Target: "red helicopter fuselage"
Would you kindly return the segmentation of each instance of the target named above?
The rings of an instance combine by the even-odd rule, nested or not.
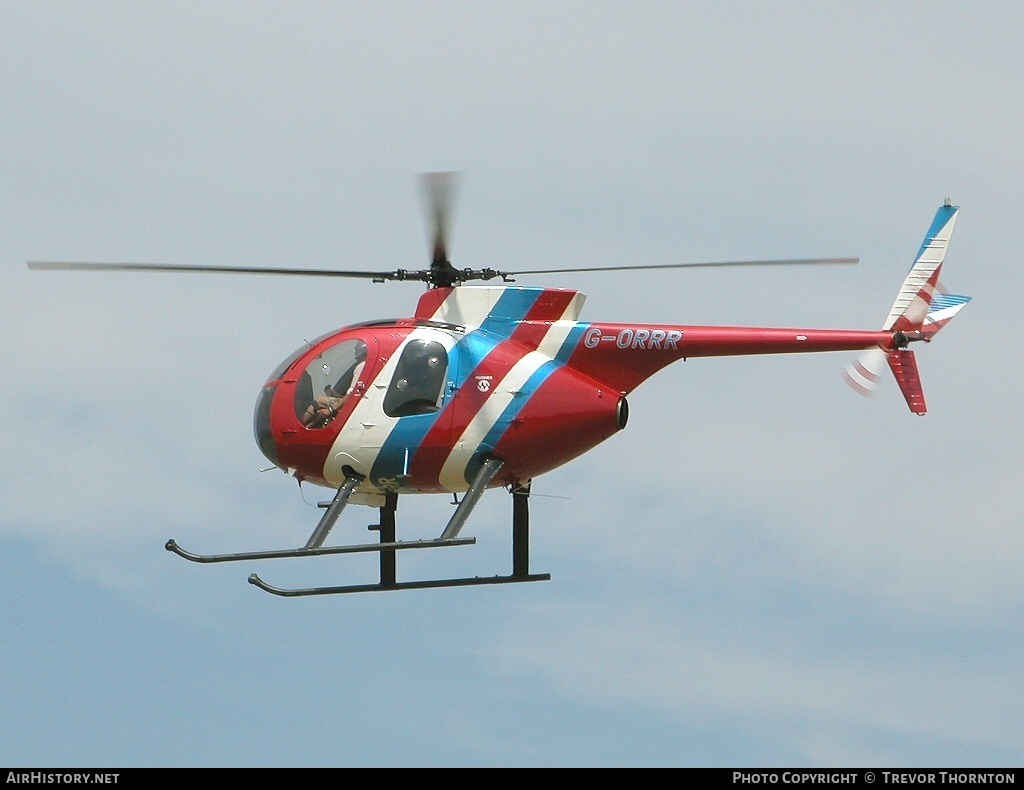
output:
[[[367,505],[385,493],[429,493],[466,491],[486,457],[499,458],[504,464],[489,486],[522,484],[573,459],[625,428],[628,414],[626,395],[651,375],[676,360],[704,356],[832,351],[895,347],[893,332],[579,322],[585,297],[577,291],[513,286],[461,286],[431,289],[421,297],[414,317],[361,324],[337,330],[299,349],[270,376],[258,399],[253,427],[261,450],[275,465],[305,480],[336,489],[352,473],[366,479],[359,492]]]

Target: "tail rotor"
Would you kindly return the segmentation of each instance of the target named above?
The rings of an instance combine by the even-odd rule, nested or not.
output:
[[[851,388],[862,395],[869,397],[874,396],[877,390],[879,381],[887,366],[887,352],[878,346],[860,353],[848,366],[843,375],[844,379]]]

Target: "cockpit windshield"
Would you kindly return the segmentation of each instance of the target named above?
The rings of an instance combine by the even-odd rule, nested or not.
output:
[[[323,335],[309,342],[307,342],[293,352],[276,367],[267,379],[267,383],[271,383],[282,379],[287,371],[294,363],[314,346],[330,337],[335,332],[331,332]]]
[[[363,341],[351,339],[342,341],[326,349],[312,360],[298,379],[295,392],[295,413],[307,429],[325,428],[335,418],[359,381],[367,355],[367,346]]]

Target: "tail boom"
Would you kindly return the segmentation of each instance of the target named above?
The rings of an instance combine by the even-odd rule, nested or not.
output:
[[[579,342],[568,360],[569,365],[595,380],[622,394],[627,394],[655,373],[677,360],[699,357],[800,353],[859,350],[881,347],[888,350],[896,347],[896,333],[883,330],[853,330],[678,325],[651,325],[595,323],[580,325]]]

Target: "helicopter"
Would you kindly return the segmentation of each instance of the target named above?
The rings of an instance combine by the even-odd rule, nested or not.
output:
[[[422,175],[432,241],[430,268],[369,271],[95,262],[31,261],[29,269],[285,275],[418,282],[426,286],[411,317],[362,322],[337,329],[299,347],[269,374],[256,399],[253,422],[255,440],[272,467],[335,493],[318,504],[323,513],[304,546],[278,550],[197,555],[168,540],[165,549],[192,562],[214,563],[372,552],[379,554],[379,579],[373,583],[299,588],[274,587],[253,573],[248,582],[271,594],[288,597],[544,581],[552,576],[530,572],[530,488],[534,479],[573,460],[624,429],[629,416],[628,395],[651,376],[675,361],[696,357],[850,351],[861,352],[843,375],[861,394],[871,394],[888,366],[912,413],[923,416],[927,410],[912,343],[929,341],[971,298],[947,293],[938,280],[959,208],[946,199],[934,217],[915,260],[880,330],[860,330],[592,322],[580,320],[586,296],[576,290],[518,285],[516,277],[557,273],[714,267],[856,264],[857,258],[738,261],[508,271],[454,267],[447,254],[451,207],[457,179],[453,172]],[[490,576],[398,580],[396,559],[399,551],[474,544],[462,531],[485,490],[505,487],[512,495],[511,573]],[[397,497],[415,494],[451,495],[456,509],[436,539],[398,540],[396,523]],[[330,533],[349,504],[378,508],[377,541],[328,545]]]

